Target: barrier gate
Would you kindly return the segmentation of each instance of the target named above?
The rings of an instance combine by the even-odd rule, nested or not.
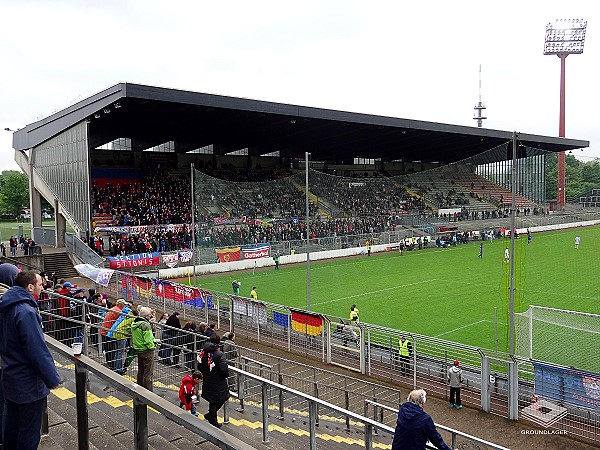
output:
[[[327,328],[327,362],[336,365],[365,374],[365,329],[360,323],[356,324],[341,318],[337,321],[333,321],[326,316]]]

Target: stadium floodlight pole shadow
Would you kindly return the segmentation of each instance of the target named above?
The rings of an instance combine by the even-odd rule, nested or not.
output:
[[[195,190],[195,177],[194,179],[195,166],[193,162],[191,164],[191,178],[190,182],[191,188],[191,223],[192,231],[191,229],[192,237],[192,241],[191,248],[192,252],[193,280],[193,284],[194,288],[197,285],[196,280],[196,259],[195,255],[196,249],[196,243],[195,220],[195,198],[194,194]]]
[[[515,345],[514,340],[515,336],[514,319],[515,307],[514,309],[515,297],[515,282],[514,278],[515,262],[515,241],[516,219],[516,190],[517,182],[516,178],[517,174],[517,159],[518,139],[519,133],[513,131],[512,148],[511,188],[511,220],[510,243],[511,247],[510,254],[510,288],[509,297],[510,301],[509,312],[509,354],[514,356],[514,351]]]
[[[559,137],[565,137],[565,77],[566,57],[570,54],[579,54],[583,53],[587,22],[581,19],[559,19],[552,23],[548,23],[546,27],[544,51],[544,55],[557,55],[561,61],[560,96]],[[557,206],[563,210],[566,203],[565,181],[566,165],[566,155],[564,151],[561,151],[558,156],[558,183]]]
[[[310,244],[309,221],[309,157],[310,153],[305,151],[305,196],[306,218],[306,244],[307,266],[307,311],[311,311],[310,286]]]

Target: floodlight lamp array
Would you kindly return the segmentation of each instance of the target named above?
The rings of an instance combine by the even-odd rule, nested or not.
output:
[[[547,23],[546,30],[544,52],[545,55],[554,54],[558,55],[563,54],[578,54],[583,53],[584,44],[587,25],[587,21],[580,19],[559,19],[552,23]]]

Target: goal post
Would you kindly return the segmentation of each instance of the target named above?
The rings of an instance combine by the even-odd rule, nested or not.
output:
[[[600,358],[598,358],[598,344],[600,340],[600,315],[589,313],[538,306],[530,306],[528,310],[515,315],[515,324],[516,342],[515,353],[519,356],[531,359],[544,361],[591,372],[600,373]]]

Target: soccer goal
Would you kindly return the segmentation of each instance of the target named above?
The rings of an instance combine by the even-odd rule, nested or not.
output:
[[[598,344],[600,340],[600,315],[538,306],[531,306],[526,312],[515,314],[516,354],[524,357],[597,373],[600,373],[600,358],[598,358]]]

